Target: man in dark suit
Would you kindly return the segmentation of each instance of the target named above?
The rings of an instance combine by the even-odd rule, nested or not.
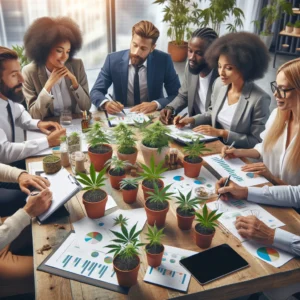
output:
[[[132,37],[130,49],[109,54],[99,74],[96,82],[90,93],[92,103],[111,114],[115,114],[121,111],[125,107],[132,107],[131,111],[137,112],[148,113],[164,108],[169,103],[177,96],[180,87],[180,83],[169,54],[155,50],[157,40],[159,36],[159,31],[151,22],[145,21],[141,21],[132,27]],[[113,100],[106,97],[107,91],[113,82],[114,90]],[[163,86],[169,96],[165,98],[163,94]]]
[[[176,98],[163,109],[160,114],[160,119],[162,123],[167,124],[171,123],[171,117],[175,115],[185,108],[188,107],[189,116],[206,112],[211,102],[212,86],[215,80],[218,76],[218,72],[214,69],[212,70],[207,64],[204,58],[205,51],[214,40],[218,37],[215,31],[210,28],[202,28],[193,32],[192,36],[188,44],[188,62],[185,70],[183,83]]]

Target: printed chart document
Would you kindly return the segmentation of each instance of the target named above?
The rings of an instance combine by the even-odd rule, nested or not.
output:
[[[245,164],[240,158],[230,159],[224,159],[218,154],[214,155],[204,156],[203,159],[217,172],[223,177],[227,177],[231,174],[231,180],[238,184],[242,186],[252,186],[260,184],[267,183],[268,180],[261,176],[257,175],[252,172],[245,173],[241,169]]]
[[[161,265],[159,267],[155,268],[148,266],[144,279],[144,281],[166,287],[185,292],[187,291],[191,276],[191,274],[183,267],[179,263],[180,260],[186,257],[196,254],[197,252],[187,250],[170,246],[164,245],[165,248],[163,256]]]
[[[191,129],[187,127],[185,127],[181,129],[176,128],[176,126],[174,125],[169,125],[171,126],[167,126],[171,131],[168,135],[174,139],[182,143],[190,143],[194,140],[200,137],[200,141],[205,142],[215,140],[218,138],[216,137],[210,136],[195,132]]]
[[[149,117],[146,115],[142,113],[140,113],[130,112],[130,108],[124,108],[125,115],[121,112],[117,114],[113,115],[107,113],[106,112],[109,125],[110,126],[115,126],[119,124],[120,123],[124,123],[130,125],[134,125],[135,121],[141,123],[142,123],[145,121],[149,121]]]

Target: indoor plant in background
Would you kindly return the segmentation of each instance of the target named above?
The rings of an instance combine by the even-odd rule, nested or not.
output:
[[[109,139],[108,135],[104,132],[101,126],[100,122],[95,122],[90,129],[87,130],[86,137],[87,143],[89,144],[88,153],[91,163],[93,163],[96,171],[100,171],[104,168],[106,161],[110,159],[112,156],[113,151],[111,146],[107,144],[110,142]]]
[[[202,214],[195,212],[196,220],[198,222],[194,228],[195,232],[195,241],[198,247],[202,248],[206,248],[210,247],[213,238],[215,233],[215,229],[218,225],[218,224],[214,222],[223,214],[221,213],[217,214],[217,210],[214,210],[209,213],[207,207],[207,205],[205,204],[202,211]]]
[[[161,122],[157,121],[142,130],[142,140],[140,145],[144,160],[146,165],[149,165],[150,161],[153,155],[155,164],[157,164],[165,159],[165,157],[169,150],[168,142],[170,137],[166,134],[170,132],[170,129],[163,125]]]
[[[149,196],[147,201],[145,203],[145,208],[147,217],[147,221],[149,225],[154,226],[152,225],[156,224],[156,226],[161,227],[165,225],[166,216],[169,209],[169,204],[168,200],[171,200],[171,196],[173,196],[173,193],[169,192],[168,191],[171,186],[171,184],[161,189],[160,190],[156,184],[155,185],[154,190],[153,192],[149,192]]]
[[[291,22],[287,22],[286,26],[285,27],[285,31],[288,33],[292,33],[294,29],[294,26]]]
[[[106,192],[100,188],[105,185],[104,182],[105,178],[106,168],[103,168],[97,175],[93,164],[91,162],[90,169],[90,173],[91,174],[87,175],[83,173],[78,173],[77,180],[84,185],[85,192],[82,197],[83,201],[87,214],[89,218],[99,218],[105,215],[105,208],[108,197]]]
[[[203,152],[207,152],[211,151],[210,149],[206,148],[204,143],[200,142],[200,137],[196,138],[198,139],[192,141],[191,143],[184,147],[184,151],[185,155],[183,160],[184,174],[188,177],[194,178],[198,176],[199,176],[200,171],[203,159],[199,156],[203,154]]]
[[[192,193],[192,189],[187,195],[182,194],[179,190],[179,196],[174,197],[179,201],[174,202],[179,205],[176,210],[177,215],[178,227],[182,230],[190,230],[192,226],[193,221],[195,217],[195,209],[198,207],[199,203],[199,199],[195,197],[193,198],[191,197]]]
[[[294,25],[293,32],[295,34],[300,35],[300,20],[297,20]]]
[[[164,183],[161,179],[164,177],[160,175],[164,172],[167,171],[167,168],[163,168],[163,164],[164,162],[162,161],[156,165],[153,157],[151,157],[150,164],[149,168],[148,166],[144,164],[140,164],[143,171],[138,174],[140,177],[142,181],[142,188],[144,195],[145,202],[149,196],[149,192],[153,191],[156,185],[160,190],[164,187]]]
[[[122,191],[123,201],[128,204],[131,204],[135,202],[137,197],[139,182],[140,178],[124,178],[120,183],[120,188]]]
[[[30,61],[26,55],[25,54],[25,50],[24,45],[20,46],[19,45],[15,45],[11,47],[13,48],[12,49],[16,52],[17,52],[19,61],[21,66],[21,68],[22,68],[30,63]]]
[[[116,273],[118,282],[120,286],[130,287],[137,283],[138,272],[140,267],[140,260],[138,256],[139,255],[138,251],[140,247],[144,245],[143,243],[140,243],[138,238],[142,230],[136,232],[136,223],[129,232],[124,225],[121,225],[121,232],[111,231],[116,237],[116,239],[112,240],[113,244],[108,245],[104,247],[112,249],[107,253],[114,253],[113,266]]]
[[[159,230],[158,229],[155,223],[152,229],[148,224],[148,231],[145,235],[147,236],[146,240],[150,241],[149,242],[145,247],[148,264],[149,266],[153,267],[157,267],[162,264],[161,263],[164,251],[164,247],[162,243],[161,242],[162,237],[164,236],[163,232],[165,228],[163,228]]]

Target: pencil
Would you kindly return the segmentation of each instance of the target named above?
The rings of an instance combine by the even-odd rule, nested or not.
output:
[[[112,101],[113,101],[118,104],[120,104],[115,100],[114,100],[111,94],[108,94]],[[126,114],[122,108],[122,112],[125,116]]]
[[[180,117],[179,119],[178,119],[176,124],[178,124],[180,120],[182,120],[186,115],[187,117],[187,113],[185,113],[181,116]]]

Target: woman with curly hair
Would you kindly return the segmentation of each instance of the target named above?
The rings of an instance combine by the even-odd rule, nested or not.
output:
[[[29,112],[33,118],[43,119],[55,115],[59,115],[62,110],[67,109],[71,109],[73,113],[80,113],[80,110],[89,110],[91,104],[87,79],[82,60],[73,58],[74,54],[79,51],[82,45],[82,37],[81,32],[78,26],[74,21],[67,17],[61,17],[55,18],[43,17],[34,21],[25,34],[24,39],[24,43],[26,54],[32,62],[23,68],[23,76],[25,81],[23,85],[23,90],[26,100]]]
[[[270,96],[255,84],[253,81],[262,77],[268,68],[269,57],[267,49],[257,35],[246,32],[239,32],[225,35],[214,41],[207,50],[205,54],[205,59],[211,68],[217,68],[220,76],[214,83],[211,99],[211,106],[208,112],[191,117],[185,118],[179,121],[179,117],[174,117],[174,124],[180,128],[188,124],[194,127],[194,131],[207,135],[214,136],[221,138],[224,143],[229,145],[235,142],[235,146],[241,148],[251,148],[261,141],[260,134],[265,128],[265,124],[269,116]]]

